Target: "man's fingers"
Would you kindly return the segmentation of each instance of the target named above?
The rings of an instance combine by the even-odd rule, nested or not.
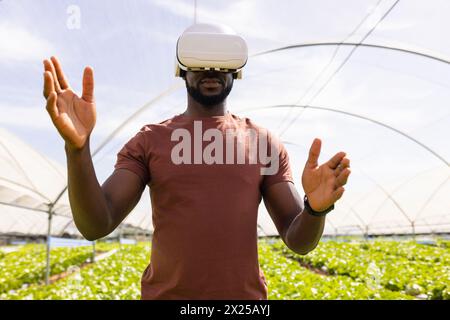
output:
[[[46,108],[53,122],[59,117],[59,113],[56,102],[57,100],[57,94],[55,91],[51,91],[48,97]]]
[[[316,168],[318,165],[318,160],[320,155],[321,147],[321,140],[317,138],[315,138],[310,148],[309,155],[309,156],[306,163],[306,167],[310,168],[311,169]]]
[[[345,156],[346,155],[344,152],[340,152],[336,154],[327,162],[327,164],[332,170],[336,169],[338,165],[339,165],[341,161]]]
[[[345,190],[344,187],[340,186],[342,187],[340,187],[333,192],[332,197],[334,202],[335,202],[341,198]]]
[[[348,158],[344,157],[341,161],[341,163],[340,163],[343,169],[348,168],[346,167],[350,167],[350,160]]]
[[[59,61],[56,57],[53,56],[52,55],[51,60],[55,69],[58,81],[61,87],[62,90],[67,89],[69,88],[69,84],[62,70],[62,69],[61,65]]]
[[[47,71],[45,71],[44,74],[44,84],[43,95],[47,100],[51,92],[55,91],[55,89],[54,84],[51,72]]]
[[[343,170],[336,179],[336,187],[338,187],[342,186],[346,184],[349,176],[351,172],[350,169],[347,168]]]
[[[349,159],[344,157],[339,164],[335,170],[335,175],[336,177],[345,169],[349,167],[350,167],[350,161]]]
[[[83,99],[88,102],[93,102],[94,100],[94,81],[93,70],[91,67],[87,67],[84,69],[83,80],[83,86],[82,99]]]
[[[61,87],[58,81],[58,80],[55,68],[52,62],[51,61],[46,59],[45,61],[44,59],[44,65],[45,71],[47,71],[51,72],[53,81],[54,83],[56,93],[60,93],[61,91]]]

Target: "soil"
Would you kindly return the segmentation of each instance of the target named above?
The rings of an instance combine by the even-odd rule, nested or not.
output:
[[[53,275],[49,277],[49,283],[51,284],[57,281],[67,277],[72,274],[74,273],[72,272],[70,272],[66,270],[67,271],[61,272],[63,273]],[[87,266],[92,264],[94,262],[85,262],[78,266],[77,267],[81,269]],[[96,255],[96,257],[105,252],[103,251],[96,251],[95,257]]]
[[[314,267],[308,263],[297,260],[298,263],[303,267],[317,274],[325,276],[332,276],[327,272],[319,268]]]

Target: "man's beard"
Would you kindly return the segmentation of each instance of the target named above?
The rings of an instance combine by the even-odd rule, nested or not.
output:
[[[202,105],[206,107],[211,107],[221,103],[225,100],[231,91],[233,86],[233,79],[231,83],[229,86],[225,87],[223,82],[222,84],[225,88],[219,94],[208,96],[201,93],[200,89],[192,87],[188,85],[187,80],[186,83],[186,87],[189,94],[195,101]]]

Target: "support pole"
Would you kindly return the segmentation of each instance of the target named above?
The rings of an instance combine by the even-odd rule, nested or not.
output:
[[[194,24],[197,23],[197,0],[194,0]]]
[[[119,242],[119,249],[123,248],[122,247],[121,243],[122,233],[122,225],[120,225],[119,228],[119,234],[118,238]]]
[[[92,263],[96,262],[95,261],[96,249],[96,242],[94,239],[93,244],[93,248],[92,259]]]
[[[50,244],[51,233],[52,219],[53,213],[51,207],[48,212],[48,222],[47,241],[47,246],[46,251],[47,249],[46,256],[46,267],[45,284],[47,285],[49,284],[50,270],[50,249],[51,251]]]

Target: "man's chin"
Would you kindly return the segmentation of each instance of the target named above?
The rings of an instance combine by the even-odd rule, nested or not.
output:
[[[221,87],[219,90],[199,90],[200,94],[205,97],[209,97],[220,96],[223,92],[224,91]]]
[[[199,97],[203,100],[206,100],[204,99],[209,100],[207,99],[215,100],[220,99],[221,95],[219,94],[213,94],[209,95],[202,95]]]
[[[208,90],[206,91],[201,88],[198,90],[187,86],[187,82],[186,84],[187,90],[191,97],[199,103],[207,107],[213,106],[222,103],[226,99],[232,88],[232,86],[222,89],[222,88],[216,92],[217,91]]]
[[[210,92],[206,93],[201,92],[203,91],[198,91],[193,95],[191,95],[196,101],[206,106],[214,105],[223,102],[224,98],[222,95],[222,91],[218,93],[212,93]]]

